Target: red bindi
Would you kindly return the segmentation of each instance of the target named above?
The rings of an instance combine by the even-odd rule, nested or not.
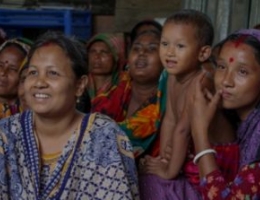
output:
[[[234,60],[234,58],[232,56],[230,59],[229,57],[229,61],[231,64]]]

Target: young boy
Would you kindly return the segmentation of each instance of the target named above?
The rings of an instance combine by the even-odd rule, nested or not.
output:
[[[209,18],[204,14],[198,11],[192,10],[182,10],[175,13],[167,19],[163,27],[160,48],[160,58],[166,70],[166,76],[162,76],[163,78],[167,77],[167,90],[166,111],[162,121],[160,133],[160,155],[156,158],[146,157],[144,161],[144,171],[159,176],[156,177],[140,178],[140,188],[142,199],[165,199],[170,194],[171,199],[176,199],[176,193],[183,197],[179,199],[187,199],[192,196],[196,196],[197,191],[192,189],[187,178],[175,180],[168,180],[169,188],[175,188],[171,191],[165,188],[166,180],[161,181],[158,177],[165,179],[172,179],[177,177],[183,169],[185,159],[190,160],[188,157],[188,150],[191,150],[189,110],[193,103],[187,100],[194,90],[194,83],[196,79],[202,72],[202,66],[203,62],[207,61],[211,53],[211,47],[214,35],[213,28]],[[234,140],[230,125],[221,116],[216,118],[215,126],[222,124],[226,130],[222,132],[219,138],[215,138],[215,131],[211,139],[215,142],[224,142]],[[205,76],[202,81],[205,94],[209,91],[213,91],[213,83],[209,76]],[[195,170],[196,178],[196,182],[198,179],[198,174]],[[223,135],[228,130],[230,134]],[[178,191],[183,191],[180,195]]]

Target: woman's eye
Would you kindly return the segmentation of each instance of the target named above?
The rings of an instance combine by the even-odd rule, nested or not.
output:
[[[132,51],[137,51],[137,52],[142,48],[138,45],[133,45],[132,47]]]
[[[37,74],[37,71],[35,70],[28,70],[27,75],[28,76],[32,76]]]
[[[161,44],[163,46],[167,46],[169,44],[166,42],[162,41]]]
[[[149,51],[157,51],[158,50],[158,46],[156,45],[150,45],[149,47]]]
[[[18,69],[14,67],[11,67],[8,69],[14,72],[18,72]]]
[[[220,64],[217,64],[216,67],[216,69],[223,70],[221,69],[225,69],[225,66]]]
[[[59,73],[55,71],[49,71],[48,74],[52,76],[59,76]]]
[[[244,76],[248,74],[248,71],[244,69],[240,69],[239,72],[240,74]]]

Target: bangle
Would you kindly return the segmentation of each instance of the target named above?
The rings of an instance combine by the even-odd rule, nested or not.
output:
[[[213,149],[206,149],[202,151],[197,154],[196,155],[193,160],[193,163],[196,164],[197,164],[198,160],[203,156],[210,153],[216,154],[217,152]]]

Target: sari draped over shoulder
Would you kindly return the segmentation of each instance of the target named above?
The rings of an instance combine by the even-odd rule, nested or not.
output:
[[[154,156],[158,155],[159,151],[159,143],[158,132],[162,115],[165,109],[165,106],[162,99],[165,99],[164,92],[163,93],[165,83],[163,82],[159,85],[159,89],[148,98],[131,117],[126,117],[127,113],[128,106],[131,98],[131,79],[128,72],[121,73],[121,80],[118,86],[111,92],[109,96],[105,95],[95,98],[92,102],[92,112],[100,112],[105,114],[109,116],[115,120],[119,125],[122,130],[126,133],[130,140],[133,146],[134,150],[134,154],[136,158],[140,156],[144,153],[148,153]]]
[[[55,199],[139,199],[137,179],[135,164],[132,152],[132,147],[127,137],[111,119],[103,115],[94,113],[95,114],[85,115],[82,121],[79,129],[76,129],[67,143],[64,147],[53,168],[41,165],[43,157],[39,154],[36,136],[33,131],[33,117],[31,111],[25,111],[24,113],[15,115],[0,122],[0,199]]]
[[[246,120],[241,123],[237,132],[238,140],[238,142],[240,146],[240,154],[242,155],[240,161],[240,167],[242,167],[248,164],[252,163],[256,161],[260,161],[260,107],[258,104],[258,107],[253,110],[246,119]]]
[[[159,137],[160,125],[162,117],[165,111],[166,93],[165,91],[166,87],[166,79],[167,73],[163,72],[160,77],[157,92],[151,95],[149,99],[130,117],[127,118],[119,123],[120,128],[125,131],[133,145],[135,157],[139,157],[144,154],[148,154],[152,156],[156,156],[159,155]],[[123,112],[126,113],[127,109],[126,107]]]
[[[91,99],[92,99],[97,96],[102,95],[109,95],[110,91],[114,89],[118,84],[120,80],[120,74],[126,62],[125,53],[126,55],[125,48],[126,50],[124,35],[121,33],[99,33],[95,35],[88,41],[87,48],[88,50],[94,42],[97,41],[101,41],[105,43],[110,49],[112,53],[115,63],[114,67],[113,68],[111,81],[109,81],[100,88],[100,89],[96,90],[95,87],[95,83],[93,78],[93,74],[89,73],[89,79],[87,89]]]

